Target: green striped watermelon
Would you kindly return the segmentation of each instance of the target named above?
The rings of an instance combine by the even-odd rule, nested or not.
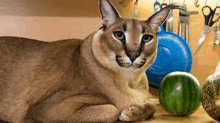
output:
[[[188,73],[184,72],[173,72],[164,77],[160,86],[159,98],[161,106],[169,113],[172,115],[179,116],[186,116],[191,114],[195,112],[198,108],[200,104],[201,96],[199,83],[197,79],[192,75]]]

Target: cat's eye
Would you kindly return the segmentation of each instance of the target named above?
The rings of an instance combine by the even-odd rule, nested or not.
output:
[[[118,40],[122,40],[121,41],[125,39],[125,36],[123,32],[119,31],[117,31],[113,32],[113,33],[116,39],[117,38]]]
[[[150,35],[147,34],[143,36],[142,41],[145,43],[147,43],[152,40],[153,36],[151,35]]]

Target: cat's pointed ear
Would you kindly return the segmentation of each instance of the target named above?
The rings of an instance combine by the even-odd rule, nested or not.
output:
[[[107,27],[114,23],[118,18],[119,20],[120,16],[117,11],[111,3],[107,0],[100,0],[99,7],[100,7],[100,11],[102,16],[102,20],[103,20],[102,24]]]
[[[167,18],[167,17],[169,14],[170,10],[175,9],[180,9],[186,11],[184,7],[182,6],[171,4],[167,6],[159,11],[155,13],[150,17],[148,18],[146,22],[152,27],[150,28],[157,30],[161,24],[165,22]]]

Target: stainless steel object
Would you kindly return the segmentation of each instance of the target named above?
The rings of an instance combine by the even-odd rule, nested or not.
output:
[[[189,33],[190,33],[189,31],[189,27],[190,15],[197,14],[199,13],[196,11],[190,11],[188,12],[181,10],[179,12],[179,24],[178,31],[178,35],[181,37],[189,44],[189,39],[190,41],[189,36],[190,36]],[[186,6],[185,7],[186,9]]]
[[[173,32],[173,10],[170,10],[170,12],[167,19],[168,30],[169,32]],[[170,0],[169,3],[170,4],[174,3],[173,2],[173,0]]]
[[[189,43],[189,21],[188,21],[185,26],[185,40],[187,43],[188,45]]]
[[[220,6],[216,6],[214,9],[214,10],[209,6],[205,5],[202,9],[202,12],[204,16],[205,20],[205,29],[200,39],[199,40],[196,50],[196,57],[198,52],[198,51],[201,46],[205,40],[206,36],[208,33],[210,29],[213,25],[214,24],[219,20],[220,16],[216,16],[218,12],[219,9],[220,11]],[[203,10],[206,10],[204,9],[209,10],[209,13],[207,13]]]
[[[170,10],[170,13],[169,13],[167,21],[168,29],[169,32],[173,32],[173,10]]]
[[[198,44],[196,48],[196,52],[195,53],[197,54],[201,46],[205,40],[206,39],[206,35],[207,35],[210,29],[210,26],[206,25],[205,24],[205,29],[203,33],[202,34],[201,38],[199,40]]]
[[[213,41],[214,46],[216,46],[220,45],[220,22],[219,21],[215,23],[214,26],[214,43]]]
[[[189,13],[185,11],[181,10],[179,12],[179,24],[178,31],[178,35],[184,39],[188,44],[189,42],[189,21],[190,17],[189,19]],[[184,25],[184,29],[183,27]],[[184,30],[185,28],[185,32]],[[184,37],[183,35],[184,33]]]

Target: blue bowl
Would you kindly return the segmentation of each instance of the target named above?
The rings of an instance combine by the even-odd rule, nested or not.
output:
[[[162,30],[162,31],[157,34],[158,40],[157,58],[153,64],[146,72],[150,86],[152,87],[159,88],[161,82],[164,77],[168,74],[172,72],[178,71],[187,72],[189,73],[191,69],[192,61],[192,55],[189,47],[185,40],[182,39],[182,38],[175,34],[168,32]]]

